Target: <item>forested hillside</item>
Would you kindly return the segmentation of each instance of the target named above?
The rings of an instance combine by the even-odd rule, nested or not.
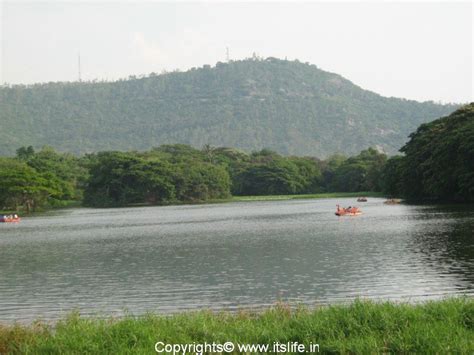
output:
[[[145,150],[164,144],[184,143],[200,148],[205,145],[235,147],[249,151],[268,148],[286,155],[309,155],[323,158],[337,152],[352,155],[371,146],[390,154],[395,153],[407,140],[407,136],[421,124],[452,112],[456,106],[389,98],[364,90],[338,75],[320,70],[315,66],[298,62],[268,58],[219,63],[214,67],[207,66],[182,73],[176,72],[112,82],[52,83],[29,86],[4,87],[0,89],[0,155],[13,155],[18,147],[32,145],[36,148],[49,145],[61,151],[83,153],[107,150]]]

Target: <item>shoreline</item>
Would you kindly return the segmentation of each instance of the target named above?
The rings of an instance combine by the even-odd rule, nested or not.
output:
[[[219,204],[238,202],[250,202],[273,201],[283,201],[305,199],[319,199],[360,197],[361,196],[368,197],[383,198],[387,197],[383,193],[375,192],[334,192],[332,193],[302,194],[284,195],[262,195],[240,196],[233,196],[229,198],[219,199],[214,199],[206,201],[183,201],[181,202],[177,201],[165,204],[156,204],[156,205],[144,203],[134,204],[122,206],[98,207],[84,206],[81,201],[68,201],[64,205],[51,207],[32,212],[29,214],[22,214],[22,218],[26,216],[29,217],[57,210],[61,210],[81,208],[104,209],[130,208],[137,207],[147,207],[170,206],[217,204]],[[17,211],[0,211],[0,214],[22,213]]]
[[[212,199],[205,201],[175,201],[170,203],[158,204],[152,205],[154,204],[141,203],[122,206],[104,207],[79,206],[77,207],[104,209],[108,209],[138,207],[148,207],[171,206],[196,205],[221,204],[239,202],[251,202],[274,201],[281,201],[305,199],[319,199],[342,198],[355,198],[363,196],[370,198],[387,198],[384,194],[380,192],[332,192],[330,193],[304,194],[278,195],[264,195],[232,196],[228,198],[218,199]]]
[[[168,316],[152,314],[103,319],[82,317],[77,313],[72,313],[52,326],[44,322],[35,322],[29,325],[0,325],[0,353],[144,353],[153,353],[156,343],[177,344],[204,343],[265,344],[297,342],[301,344],[319,344],[321,352],[355,353],[408,352],[434,353],[447,352],[472,353],[474,349],[474,298],[465,296],[413,304],[389,301],[377,302],[359,299],[347,304],[318,306],[311,308],[302,306],[294,308],[282,302],[263,311],[217,312],[205,310],[184,312]]]
[[[268,195],[240,196],[233,196],[230,202],[265,201],[283,201],[287,200],[310,199],[317,199],[340,198],[348,198],[353,197],[355,198],[363,196],[369,198],[383,198],[387,197],[382,193],[374,192],[335,192],[331,193],[304,194],[298,195]]]

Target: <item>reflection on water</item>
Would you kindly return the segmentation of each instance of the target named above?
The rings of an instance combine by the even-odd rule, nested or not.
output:
[[[346,205],[355,204],[353,199],[326,199],[237,203],[209,205],[111,209],[74,209],[26,219],[19,225],[0,225],[0,321],[29,320],[37,318],[54,319],[73,309],[78,309],[84,314],[121,314],[125,309],[137,315],[148,311],[165,313],[205,307],[230,309],[266,306],[278,300],[303,303],[346,301],[358,297],[389,299],[419,300],[457,294],[474,294],[474,214],[469,207],[437,206],[384,205],[381,199],[369,199],[368,203],[361,204],[364,214],[358,217],[335,217],[335,203]]]

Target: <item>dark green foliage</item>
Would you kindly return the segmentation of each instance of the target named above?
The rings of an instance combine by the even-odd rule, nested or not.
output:
[[[91,206],[122,206],[137,203],[162,204],[178,201],[191,202],[230,197],[230,180],[227,172],[223,167],[204,162],[202,153],[190,147],[181,145],[169,145],[157,148],[150,152],[143,153],[103,152],[89,158],[91,162],[89,182],[85,190],[84,203]]]
[[[327,188],[328,191],[344,192],[369,191],[381,191],[381,175],[387,158],[385,154],[381,154],[374,149],[370,148],[367,150],[362,151],[359,155],[345,159],[341,157],[334,157],[330,160],[326,168],[327,172],[325,173]]]
[[[200,202],[227,198],[231,196],[260,195],[295,195],[331,192],[376,192],[383,191],[390,196],[405,196],[411,198],[427,198],[465,200],[473,200],[474,188],[474,179],[472,106],[456,111],[453,115],[422,126],[402,150],[408,155],[389,158],[372,148],[362,151],[358,155],[347,158],[341,155],[335,155],[325,160],[307,157],[286,157],[267,149],[249,154],[233,148],[218,148],[206,145],[200,150],[181,144],[161,146],[146,152],[104,152],[88,155],[80,159],[45,148],[36,153],[26,148],[18,148],[18,159],[5,159],[11,166],[2,170],[11,172],[13,165],[20,170],[23,177],[18,180],[3,176],[7,184],[20,184],[16,187],[19,192],[22,181],[30,179],[35,187],[39,182],[48,188],[34,197],[42,205],[53,205],[64,200],[81,200],[84,191],[83,204],[96,207],[121,206],[133,204],[164,204],[180,202]],[[4,186],[3,208],[9,200],[10,206],[24,205],[28,198],[17,195],[9,199]]]
[[[322,191],[322,181],[319,161],[311,158],[287,157],[283,157],[273,152],[266,150],[254,153],[245,160],[235,164],[231,170],[232,174],[233,186],[232,193],[235,195],[275,195],[313,193]]]
[[[69,154],[58,153],[51,148],[45,147],[37,152],[30,146],[17,149],[17,159],[2,159],[0,165],[0,209],[7,210],[23,210],[28,212],[37,208],[59,205],[63,205],[65,201],[82,199],[82,192],[87,176],[87,168],[81,160]]]
[[[237,176],[235,185],[239,187],[234,190],[235,195],[252,195],[293,194],[297,193],[301,190],[301,186],[298,182],[298,172],[293,164],[282,161],[273,161],[266,164],[250,165],[246,168]]]
[[[49,175],[43,175],[39,173],[24,162],[9,158],[0,158],[0,209],[5,210],[18,210],[22,208],[28,212],[36,208],[41,207],[47,204],[49,199],[60,194],[60,188],[57,184],[57,180],[49,179]]]
[[[412,199],[426,199],[468,201],[474,201],[474,103],[465,106],[446,117],[441,118],[430,123],[421,125],[416,132],[410,135],[410,141],[400,150],[406,155],[402,158],[398,158],[386,167],[385,190],[392,194],[397,193]],[[398,180],[393,178],[394,173],[399,176]]]
[[[322,161],[315,158],[303,157],[291,157],[290,159],[292,164],[295,166],[298,172],[298,177],[300,188],[298,191],[299,194],[312,193],[316,193],[324,191],[322,171]]]
[[[23,160],[27,160],[33,156],[35,152],[34,148],[31,146],[27,146],[29,147],[21,147],[15,151],[18,158]]]
[[[30,150],[31,146],[26,148],[27,154],[23,154],[24,147],[17,150],[17,154],[18,158],[26,162],[29,166],[33,168],[51,181],[55,181],[59,189],[58,195],[54,196],[57,200],[80,200],[82,197],[82,190],[86,181],[88,172],[84,162],[70,154],[56,152],[52,147],[43,147],[38,153]]]
[[[325,161],[307,157],[283,157],[276,153],[266,149],[253,153],[249,156],[243,153],[235,154],[231,158],[228,154],[224,159],[218,152],[217,159],[226,161],[233,182],[232,189],[232,195],[274,195],[297,194],[312,194],[322,192],[336,192],[381,191],[381,176],[386,159],[386,155],[378,152],[370,147],[355,157],[347,158],[343,156],[334,156]]]
[[[313,194],[331,191],[380,191],[380,171],[387,157],[373,149],[369,149],[352,158],[337,156],[325,161],[307,157],[285,157],[266,149],[249,154],[232,148],[217,148],[207,145],[200,150],[181,144],[160,146],[146,152],[101,152],[77,158],[65,153],[58,153],[48,146],[36,153],[28,148],[19,148],[16,159],[5,159],[10,165],[22,170],[26,180],[40,179],[49,189],[34,198],[43,205],[60,205],[62,201],[83,200],[84,205],[99,207],[124,206],[134,204],[166,204],[180,202],[200,202],[228,198],[232,195],[290,195]],[[16,208],[26,197],[12,197],[8,200],[9,193],[5,192],[3,201],[10,201],[10,208]],[[23,183],[5,176],[4,180],[9,189],[21,189]],[[13,170],[4,168],[5,172]]]
[[[146,160],[132,153],[112,152],[103,152],[94,157],[90,170],[90,178],[86,188],[84,196],[84,204],[97,207],[120,206],[136,203],[145,203],[143,202],[155,203],[166,202],[174,199],[175,191],[172,181],[172,173],[169,165],[165,162],[150,160]]]
[[[402,189],[402,178],[404,157],[400,156],[395,156],[388,159],[383,169],[381,180],[382,180],[382,189],[389,197],[400,196]]]
[[[177,191],[176,197],[180,201],[204,201],[230,197],[230,186],[231,184],[229,175],[225,168],[207,163],[202,162],[200,163],[188,164],[184,163],[177,165],[174,175],[174,180]]]
[[[312,65],[271,58],[265,60],[242,60],[188,71],[114,82],[72,83],[54,83],[0,88],[0,155],[13,155],[19,145],[32,145],[37,148],[50,143],[57,149],[79,154],[109,150],[148,150],[154,146],[170,143],[180,143],[201,147],[207,144],[218,146],[231,146],[250,151],[267,147],[284,155],[308,155],[322,158],[337,152],[353,155],[369,146],[381,148],[388,153],[395,153],[406,141],[406,137],[420,124],[449,113],[458,106],[418,102],[393,98],[386,98],[360,88],[341,76],[323,71]]]

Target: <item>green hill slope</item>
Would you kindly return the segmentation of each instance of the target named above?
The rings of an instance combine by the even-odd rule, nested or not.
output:
[[[320,70],[316,66],[297,62],[268,58],[264,60],[247,60],[218,64],[214,67],[207,66],[182,73],[172,73],[112,82],[52,83],[30,86],[4,87],[0,89],[0,155],[13,154],[18,147],[32,145],[36,147],[50,145],[60,150],[80,153],[104,150],[141,150],[167,143],[186,143],[200,148],[204,145],[229,146],[250,150],[268,148],[284,154],[309,155],[324,157],[336,152],[355,154],[369,146],[376,146],[388,153],[395,153],[407,140],[408,134],[421,124],[447,114],[454,110],[456,106],[389,98],[364,90],[338,75]]]

